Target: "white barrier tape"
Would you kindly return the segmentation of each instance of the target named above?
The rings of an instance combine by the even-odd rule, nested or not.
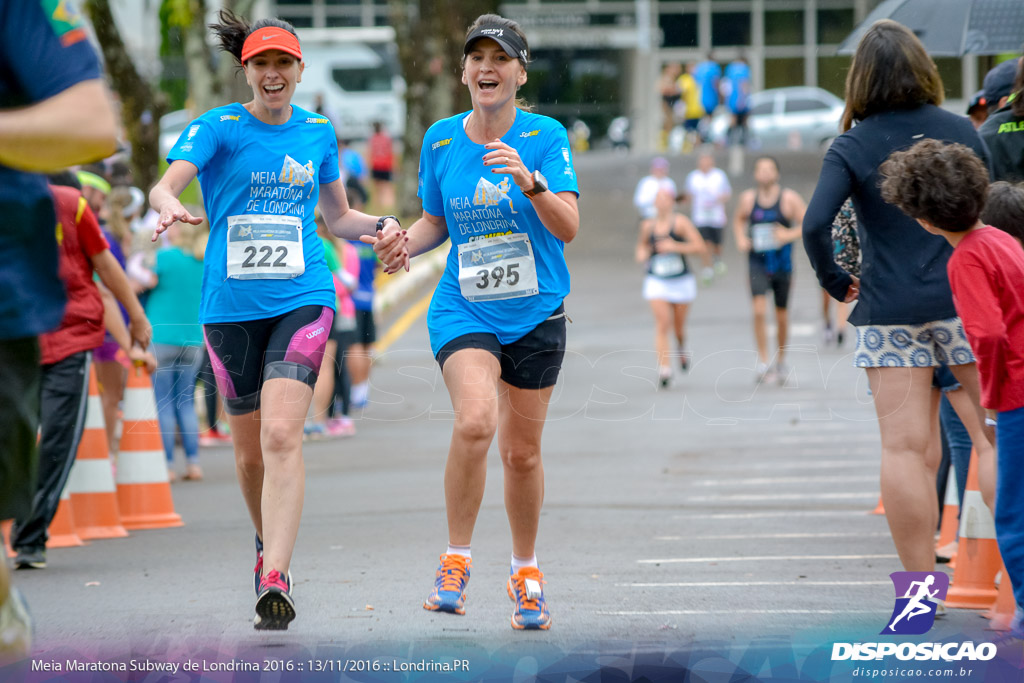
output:
[[[417,258],[408,273],[401,272],[391,276],[392,279],[386,287],[382,287],[375,296],[373,306],[375,315],[379,315],[393,307],[412,294],[422,294],[426,283],[445,270],[450,243],[446,243],[428,254]]]
[[[115,492],[114,478],[110,459],[81,459],[74,462],[66,489],[70,494],[110,493]]]
[[[126,388],[124,394],[124,422],[144,420],[158,420],[154,391],[150,386],[144,388]]]
[[[980,491],[966,490],[964,497],[963,507],[961,514],[960,538],[986,539],[996,540],[994,519],[990,510],[985,504]]]
[[[151,451],[141,451],[121,452],[118,459],[117,478],[117,485],[148,484],[168,483],[168,472],[165,454],[161,449]]]

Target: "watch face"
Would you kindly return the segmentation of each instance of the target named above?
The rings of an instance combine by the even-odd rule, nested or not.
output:
[[[538,169],[533,175],[535,184],[534,187],[534,192],[539,192],[547,190],[547,183],[546,179]]]

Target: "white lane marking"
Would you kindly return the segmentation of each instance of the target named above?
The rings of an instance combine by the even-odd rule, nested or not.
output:
[[[602,616],[687,616],[710,615],[738,615],[742,614],[763,615],[827,615],[850,614],[879,614],[878,610],[753,610],[719,610],[664,610],[642,611],[600,611],[595,614]]]
[[[650,564],[713,563],[763,561],[803,561],[826,560],[830,561],[839,560],[890,559],[898,558],[897,554],[866,554],[862,555],[802,555],[778,556],[715,557],[679,558],[648,559],[636,560],[640,564]]]
[[[677,514],[672,516],[671,519],[678,520],[717,519],[729,520],[736,519],[759,519],[793,517],[823,517],[827,516],[848,517],[865,517],[870,515],[870,510],[858,511],[844,510],[840,511],[814,510],[812,511],[792,511],[737,513],[701,513],[690,515]]]
[[[653,539],[657,541],[670,541],[727,540],[777,539],[841,538],[858,537],[885,537],[890,536],[890,532],[838,532],[834,533],[787,533],[765,534],[742,534],[687,536],[658,536]]]
[[[776,471],[794,469],[804,470],[858,468],[862,470],[868,467],[877,466],[880,462],[880,458],[875,457],[871,458],[864,458],[844,460],[833,460],[814,462],[795,462],[791,464],[779,463],[763,463],[757,464],[738,462],[734,463],[735,468],[715,468],[718,469],[741,469],[745,471],[756,471],[765,470]]]
[[[731,441],[729,447],[762,446],[767,443],[776,444],[805,444],[822,443],[828,445],[836,444],[837,435],[807,434],[790,434],[762,433],[760,439]],[[880,436],[875,430],[870,433],[853,432],[841,435],[840,445],[855,442],[871,443],[881,447]],[[825,429],[826,423],[818,426]]]
[[[678,582],[656,583],[619,583],[614,585],[621,587],[646,588],[665,587],[695,587],[699,588],[710,587],[747,587],[770,586],[868,586],[891,585],[891,581],[751,581],[747,582]]]
[[[740,486],[747,485],[751,486],[764,485],[799,484],[816,483],[820,484],[837,483],[852,483],[877,482],[879,478],[878,474],[867,476],[816,476],[794,477],[771,477],[716,479],[698,480],[690,482],[696,486]]]
[[[755,453],[758,458],[805,458],[810,457],[819,458],[825,461],[836,456],[848,457],[853,456],[869,456],[876,455],[875,460],[880,461],[880,448],[866,448],[830,449],[825,447],[803,448],[795,448],[783,447],[779,449],[769,449],[763,444],[752,444],[741,449],[732,449],[731,453],[715,454],[715,457],[725,457],[745,455]]]
[[[719,502],[725,501],[734,502],[781,501],[791,500],[802,501],[824,501],[828,500],[875,499],[880,495],[877,489],[872,491],[830,493],[798,493],[776,494],[758,494],[754,495],[742,494],[725,494],[702,496],[687,496],[686,503]]]

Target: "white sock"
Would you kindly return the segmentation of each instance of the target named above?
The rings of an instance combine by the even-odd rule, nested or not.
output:
[[[467,545],[468,546],[463,546],[453,545],[449,543],[446,555],[447,554],[455,554],[464,556],[471,559],[471,547]]]
[[[368,397],[368,382],[363,382],[358,384],[353,384],[351,388],[350,397],[352,402],[359,404],[367,401]]]
[[[524,567],[531,567],[538,568],[538,564],[536,555],[526,558],[520,557],[513,554],[511,556],[511,567],[513,573],[518,573],[519,570]]]

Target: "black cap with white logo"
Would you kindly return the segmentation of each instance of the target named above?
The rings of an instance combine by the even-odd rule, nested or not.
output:
[[[489,38],[497,42],[506,53],[511,57],[519,60],[525,64],[529,61],[528,49],[522,38],[515,32],[506,27],[495,25],[483,25],[472,31],[465,41],[464,54],[468,54],[471,50],[474,43],[481,38]]]

